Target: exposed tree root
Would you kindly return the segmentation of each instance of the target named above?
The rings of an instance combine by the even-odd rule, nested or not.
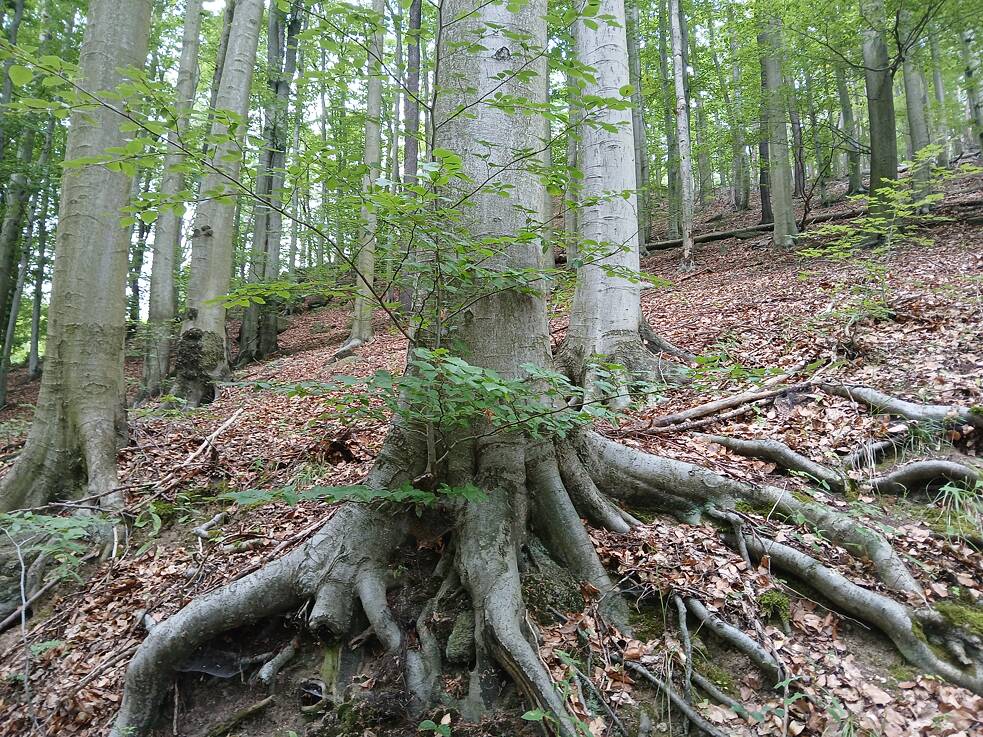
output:
[[[823,391],[864,405],[874,411],[893,415],[917,422],[925,422],[936,423],[942,426],[950,426],[962,424],[969,425],[979,430],[983,430],[983,411],[976,407],[969,408],[955,405],[922,404],[900,399],[867,387],[827,383],[819,385]]]
[[[649,349],[655,352],[663,352],[674,356],[687,363],[693,362],[697,356],[676,346],[672,343],[659,335],[655,331],[643,317],[640,327],[640,334],[643,341]]]
[[[354,337],[345,342],[333,356],[329,363],[334,363],[354,355],[356,350],[366,344],[367,341],[361,338],[354,338]]]
[[[664,693],[675,708],[679,709],[694,726],[711,737],[726,737],[721,731],[708,722],[667,683],[656,676],[644,666],[630,661],[625,661],[625,667],[643,678]]]
[[[846,479],[834,470],[824,465],[815,462],[793,450],[783,443],[771,439],[759,440],[747,440],[716,435],[697,434],[702,438],[720,445],[740,455],[772,461],[782,468],[803,473],[823,484],[832,491],[843,491],[846,486]]]
[[[697,671],[694,671],[692,675],[693,680],[697,687],[703,691],[714,700],[723,705],[728,707],[736,713],[740,714],[742,711],[742,706],[735,700],[728,696],[711,681]]]
[[[747,536],[746,545],[756,557],[768,556],[772,565],[786,571],[807,582],[837,608],[878,628],[891,640],[906,659],[913,664],[979,694],[983,694],[983,640],[978,636],[958,629],[947,623],[939,613],[929,608],[913,610],[891,599],[858,586],[806,554],[779,543]],[[936,655],[936,649],[940,650],[949,657]]]
[[[888,474],[871,479],[870,486],[874,492],[885,494],[903,494],[934,483],[947,481],[973,484],[983,480],[983,474],[968,465],[946,460],[923,460],[913,462],[895,469]]]
[[[742,652],[762,671],[769,681],[769,687],[772,687],[784,678],[783,670],[780,663],[762,646],[747,634],[712,614],[698,599],[689,596],[685,603],[689,611],[719,638],[727,642]]]
[[[652,423],[653,428],[669,428],[684,422],[714,415],[722,411],[761,400],[772,399],[784,394],[803,391],[809,388],[809,383],[803,383],[790,386],[779,387],[771,389],[746,392],[710,402],[670,415],[655,419]]]
[[[897,455],[901,446],[901,439],[891,439],[868,443],[841,459],[842,465],[847,468],[858,470],[873,467],[890,455]]]
[[[583,455],[589,458],[588,467],[597,474],[595,480],[601,488],[611,491],[614,496],[655,504],[665,511],[681,518],[697,520],[708,505],[730,510],[739,499],[761,509],[766,513],[777,513],[786,517],[801,518],[830,540],[870,560],[879,578],[892,589],[920,596],[922,591],[905,564],[882,535],[851,517],[819,503],[798,498],[788,491],[770,486],[754,486],[733,480],[696,465],[663,457],[646,454],[611,441],[592,432],[581,439]]]

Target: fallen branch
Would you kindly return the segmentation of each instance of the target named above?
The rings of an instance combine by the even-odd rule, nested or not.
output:
[[[757,233],[772,231],[775,223],[765,223],[724,231],[715,231],[696,235],[693,240],[695,244],[707,243],[732,238],[745,238]],[[808,224],[814,224],[843,219],[849,219],[865,215],[865,210],[852,210],[843,212],[827,214],[810,218]],[[666,250],[682,246],[682,239],[662,240],[645,244],[645,249],[649,252],[659,250]]]
[[[885,475],[871,480],[870,485],[874,492],[884,494],[904,494],[911,490],[927,486],[931,483],[944,480],[969,484],[974,484],[983,480],[983,475],[972,467],[959,463],[943,460],[916,461],[896,469]]]
[[[728,696],[710,680],[697,671],[692,672],[692,678],[698,688],[705,692],[714,700],[723,705],[728,707],[739,715],[747,710],[735,700]]]
[[[784,386],[766,390],[759,390],[746,392],[706,403],[674,414],[655,419],[650,425],[654,428],[666,428],[685,421],[700,418],[742,405],[765,399],[773,398],[786,393],[805,391],[812,385],[807,382],[788,386]]]

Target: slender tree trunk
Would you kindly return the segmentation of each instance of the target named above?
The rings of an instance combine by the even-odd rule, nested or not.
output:
[[[792,133],[794,162],[793,191],[793,198],[805,198],[806,182],[806,162],[804,140],[800,115],[798,108],[798,96],[793,82],[789,79],[784,79],[787,97],[789,117]]]
[[[685,42],[683,35],[683,21],[680,0],[669,0],[675,94],[676,128],[676,137],[679,153],[681,183],[681,234],[683,245],[680,267],[681,271],[692,271],[695,267],[695,260],[693,236],[693,191],[692,158],[689,127],[689,115],[686,92],[686,66],[684,58]]]
[[[668,157],[667,168],[668,221],[667,238],[680,238],[681,228],[681,181],[679,167],[679,152],[675,126],[672,63],[670,49],[671,45],[668,15],[668,0],[662,0],[660,5],[659,26],[659,45],[660,75],[662,82],[662,97],[664,101],[664,114],[663,125]]]
[[[49,184],[42,192],[42,205],[39,209],[37,250],[37,260],[34,278],[30,342],[28,358],[28,379],[33,380],[39,378],[41,374],[40,341],[40,326],[47,257],[47,248],[48,232],[47,221],[51,198]]]
[[[734,206],[737,211],[745,211],[749,209],[750,195],[750,173],[748,167],[746,139],[742,117],[743,102],[741,61],[739,55],[737,30],[732,30],[730,36],[733,98],[727,91],[728,87],[716,54],[713,52],[713,60],[719,79],[726,106],[729,112],[732,143],[732,179]],[[730,14],[730,22],[734,22],[733,13]]]
[[[643,253],[645,244],[650,238],[650,187],[647,129],[644,111],[644,100],[642,92],[642,78],[640,54],[641,46],[638,0],[627,0],[627,30],[630,83],[632,87],[632,122],[637,190],[639,238],[639,245]]]
[[[177,348],[177,381],[175,393],[193,407],[213,400],[216,381],[230,376],[225,320],[225,308],[220,298],[228,293],[234,260],[236,215],[234,201],[238,194],[237,188],[228,182],[238,180],[241,162],[239,154],[244,127],[239,125],[233,135],[223,121],[217,120],[212,124],[212,136],[223,139],[211,151],[211,169],[202,182],[202,192],[223,192],[227,197],[206,199],[197,209],[192,236],[191,273],[188,288],[188,311]],[[249,97],[263,8],[263,0],[238,0],[230,29],[229,40],[216,103],[218,109],[229,110],[244,118],[248,111]]]
[[[4,217],[0,229],[0,325],[5,325],[8,313],[8,308],[16,275],[16,268],[18,261],[18,246],[24,227],[24,222],[31,189],[28,176],[34,153],[35,133],[34,128],[29,126],[23,133],[18,149],[14,172],[10,179],[6,194]]]
[[[406,91],[403,98],[404,146],[404,184],[408,187],[415,185],[418,181],[420,130],[421,19],[422,13],[422,0],[412,0],[410,5],[406,41],[407,66],[406,71]],[[413,308],[413,278],[403,274],[399,288],[401,310],[406,314]],[[408,241],[404,246],[407,250],[406,261],[410,265],[416,258],[414,244]]]
[[[897,178],[898,163],[896,122],[893,89],[893,77],[884,32],[885,19],[883,0],[860,0],[861,10],[865,20],[863,54],[868,112],[870,144],[870,190],[873,201],[877,202],[876,191]]]
[[[903,78],[905,93],[905,103],[909,137],[912,150],[911,160],[915,161],[919,151],[931,144],[927,110],[928,105],[925,80],[918,63],[916,44],[913,39],[911,47],[904,51]],[[931,191],[931,162],[926,161],[915,165],[912,175],[915,181],[915,195],[918,200],[927,197]],[[901,15],[903,27],[908,32],[911,20],[910,11],[903,11]],[[928,207],[926,204],[922,209],[927,211]]]
[[[860,133],[855,121],[853,107],[847,83],[845,69],[838,64],[834,71],[838,96],[843,122],[843,133],[847,150],[847,163],[849,180],[847,194],[852,195],[863,193],[863,182],[861,166],[860,139]]]
[[[70,490],[81,482],[77,469],[82,470],[88,492],[104,507],[119,508],[123,500],[117,489],[116,452],[125,431],[123,364],[125,324],[125,283],[127,267],[127,229],[120,226],[120,213],[130,193],[131,177],[95,164],[64,170],[55,261],[48,315],[45,367],[34,420],[24,447],[0,488],[0,511],[44,504],[55,491]],[[146,58],[151,6],[150,0],[133,0],[122,6],[113,0],[91,0],[79,65],[79,85],[86,90],[112,90],[122,81],[121,68],[143,66]],[[107,149],[124,145],[127,136],[119,129],[123,119],[107,108],[97,108],[72,115],[65,158],[70,161],[87,155],[104,156]]]
[[[337,356],[347,355],[373,338],[372,318],[375,301],[373,288],[375,265],[377,228],[377,216],[373,208],[363,206],[360,219],[360,229],[357,255],[355,259],[357,271],[356,280],[357,288],[350,338],[338,352]],[[368,64],[368,86],[365,131],[364,162],[366,169],[362,185],[363,195],[367,197],[374,187],[380,173],[381,133],[380,123],[382,82],[381,77],[381,62],[383,51],[383,36],[381,26],[372,31]],[[384,12],[384,0],[373,0],[373,11],[381,19]]]
[[[298,220],[301,184],[299,179],[296,175],[292,182],[292,187],[290,205],[290,211],[294,218],[291,222],[290,238],[288,249],[288,255],[287,272],[290,277],[294,276],[297,266],[298,248],[300,232],[300,228]],[[298,104],[294,114],[292,141],[291,149],[296,157],[300,152],[300,134],[303,117],[302,105]],[[301,65],[299,63],[298,77],[302,77],[303,73]]]
[[[793,206],[792,177],[789,162],[786,116],[788,107],[783,91],[781,20],[767,17],[763,22],[758,41],[763,53],[761,61],[764,72],[767,115],[768,120],[769,188],[773,206],[774,218],[773,243],[780,247],[791,247],[797,231],[795,214]]]
[[[962,57],[966,92],[975,145],[983,149],[983,93],[981,93],[980,84],[981,65],[975,51],[975,30],[966,28],[961,34],[961,41]]]
[[[929,30],[929,37],[933,79],[933,88],[935,104],[935,114],[934,118],[935,128],[934,138],[941,149],[937,162],[940,167],[948,168],[950,162],[949,155],[949,135],[946,100],[937,33],[934,27]]]
[[[151,228],[149,224],[138,218],[135,228],[136,241],[131,240],[131,252],[129,268],[129,272],[128,331],[134,331],[140,320],[140,281],[142,276],[147,244]],[[135,180],[135,189],[138,196],[143,193],[149,192],[151,185],[153,172],[149,169],[145,174],[145,183],[141,185],[137,176]]]
[[[824,206],[828,204],[827,179],[831,166],[831,157],[827,149],[822,145],[819,124],[819,116],[815,100],[816,92],[812,75],[807,71],[805,77],[805,89],[810,126],[811,138],[816,166],[816,178],[821,202]]]
[[[579,171],[579,148],[581,109],[576,103],[576,86],[572,75],[568,73],[566,77],[566,85],[568,101],[568,131],[565,138],[566,148],[566,163],[568,171],[567,185],[564,199],[563,222],[567,263],[569,268],[576,270],[579,257],[579,247],[578,216],[580,183],[574,172]]]
[[[774,223],[774,214],[772,205],[770,176],[769,131],[769,119],[768,102],[769,96],[764,63],[761,67],[761,96],[758,149],[759,167],[759,189],[761,204],[761,224]]]
[[[13,6],[13,14],[10,22],[6,28],[7,39],[11,45],[16,45],[20,26],[22,21],[25,8],[25,0],[16,0]],[[12,82],[9,76],[9,69],[14,63],[14,58],[12,57],[4,61],[2,69],[2,85],[0,85],[0,107],[4,107],[10,102],[12,93]],[[0,119],[0,161],[4,155],[8,133],[4,121]]]

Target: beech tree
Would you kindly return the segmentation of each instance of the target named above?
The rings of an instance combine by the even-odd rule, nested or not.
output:
[[[0,486],[0,512],[46,503],[54,495],[80,485],[103,507],[114,508],[123,504],[117,486],[116,453],[126,431],[123,409],[123,356],[125,329],[125,282],[128,263],[128,229],[119,224],[132,187],[132,175],[94,163],[66,168],[62,181],[53,281],[48,314],[45,366],[35,416],[25,446]],[[150,0],[135,0],[123,9],[109,0],[91,0],[80,60],[80,86],[94,95],[113,91],[123,80],[120,68],[142,68],[146,57],[150,20]],[[121,131],[122,117],[107,107],[95,104],[73,114],[65,159],[70,162],[90,157],[114,159],[108,151],[125,143],[128,136]]]
[[[764,20],[758,39],[761,50],[761,61],[764,84],[763,93],[766,97],[764,105],[767,121],[768,161],[768,188],[771,199],[774,220],[773,241],[777,246],[790,247],[797,232],[792,196],[792,174],[790,169],[787,132],[784,76],[782,72],[782,42],[780,21],[773,16]]]
[[[176,383],[174,393],[193,407],[214,399],[216,380],[227,378],[230,374],[226,327],[226,308],[222,300],[229,292],[233,260],[235,210],[232,205],[239,192],[238,177],[241,164],[240,147],[246,131],[250,88],[253,76],[264,0],[237,0],[229,26],[229,35],[222,59],[221,77],[215,93],[216,116],[211,129],[211,139],[218,141],[210,151],[210,160],[201,187],[205,199],[196,210],[192,239],[191,268],[187,299],[187,311],[176,350]]]

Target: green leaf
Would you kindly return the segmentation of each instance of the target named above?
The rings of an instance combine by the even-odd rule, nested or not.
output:
[[[24,86],[31,82],[34,76],[33,72],[30,68],[19,65],[13,65],[9,68],[8,73],[12,83],[16,86]]]
[[[536,709],[528,711],[522,715],[521,719],[528,721],[537,722],[541,722],[546,716],[546,712],[541,709]]]

